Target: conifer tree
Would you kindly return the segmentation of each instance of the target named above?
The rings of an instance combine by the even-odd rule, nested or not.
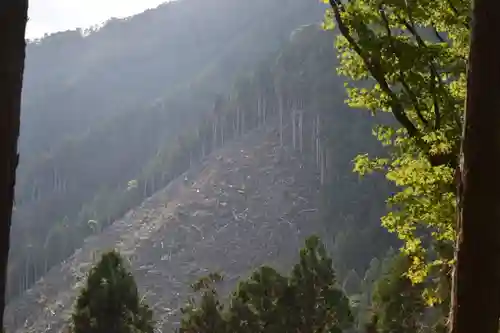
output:
[[[148,333],[153,332],[154,326],[152,318],[152,311],[140,299],[136,284],[132,275],[126,268],[123,258],[114,250],[103,255],[100,261],[90,272],[86,285],[81,292],[76,302],[74,312],[72,316],[72,333]]]
[[[353,319],[347,298],[337,285],[335,273],[332,267],[332,261],[327,255],[323,246],[317,237],[310,237],[306,242],[306,246],[300,251],[300,262],[295,265],[289,276],[283,276],[271,267],[262,267],[258,270],[247,280],[241,282],[233,294],[227,307],[223,306],[215,290],[215,280],[213,276],[200,280],[196,285],[195,290],[203,290],[201,300],[197,303],[193,300],[183,309],[184,317],[181,324],[181,333],[201,332],[208,333],[293,333],[297,332],[308,333],[339,332],[352,326]]]

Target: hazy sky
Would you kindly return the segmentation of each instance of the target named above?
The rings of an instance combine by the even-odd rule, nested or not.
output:
[[[95,24],[98,24],[112,17],[124,17],[139,13],[149,8],[153,8],[168,0],[30,0],[29,16],[30,20],[27,27],[27,38],[33,38],[40,37],[47,33],[71,29],[81,27],[85,28]]]

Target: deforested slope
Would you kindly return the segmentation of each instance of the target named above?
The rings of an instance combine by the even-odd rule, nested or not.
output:
[[[180,116],[188,116],[186,105],[173,101],[158,104],[156,108],[121,116],[90,134],[85,140],[76,140],[42,163],[44,167],[35,173],[46,183],[26,182],[33,210],[19,204],[17,208],[18,219],[14,233],[12,257],[24,260],[11,260],[9,281],[13,295],[5,316],[9,332],[57,332],[62,328],[86,271],[102,251],[115,247],[131,260],[135,276],[153,308],[161,326],[167,329],[177,323],[179,307],[187,300],[190,284],[198,277],[214,270],[226,274],[227,288],[263,263],[284,269],[293,261],[304,237],[312,233],[320,233],[325,243],[330,243],[339,281],[363,276],[372,259],[383,255],[392,241],[381,227],[379,221],[389,189],[383,179],[360,180],[352,171],[353,160],[358,153],[383,154],[380,147],[370,135],[373,122],[372,115],[348,109],[343,103],[342,79],[335,75],[336,58],[332,45],[333,35],[313,24],[298,27],[278,53],[238,79],[230,90],[212,97],[207,109],[198,114],[189,126]],[[91,201],[72,200],[71,194],[92,196]],[[55,213],[60,219],[49,219],[36,213]],[[200,89],[190,93],[197,97]],[[36,281],[36,286],[24,293]]]
[[[292,263],[304,238],[312,233],[323,233],[323,228],[318,218],[319,181],[314,163],[296,153],[289,147],[281,147],[276,129],[268,126],[257,130],[213,153],[200,165],[193,168],[147,200],[139,207],[129,213],[100,234],[86,240],[85,245],[63,264],[54,268],[26,294],[9,305],[6,314],[7,327],[9,332],[57,332],[62,328],[78,289],[79,283],[98,253],[114,247],[130,259],[139,286],[144,291],[160,322],[160,327],[171,328],[178,320],[178,311],[187,299],[190,283],[211,271],[223,271],[228,287],[260,265],[269,264],[279,268],[286,268]]]
[[[261,62],[274,59],[275,53],[281,50],[291,32],[300,25],[321,21],[324,8],[319,1],[287,0],[179,0],[170,2],[127,19],[112,19],[99,30],[83,34],[79,31],[60,32],[28,44],[24,84],[20,144],[20,159],[16,188],[16,207],[13,218],[12,243],[9,265],[8,299],[14,298],[82,245],[83,239],[91,233],[87,220],[95,220],[107,226],[186,169],[186,165],[171,167],[159,164],[159,155],[168,155],[177,148],[179,137],[191,131],[212,111],[217,95],[228,96],[237,77],[254,70]],[[137,180],[141,185],[155,177],[162,179],[161,184],[156,180],[153,188],[133,198],[122,191],[130,180]],[[176,170],[164,176],[168,168]]]

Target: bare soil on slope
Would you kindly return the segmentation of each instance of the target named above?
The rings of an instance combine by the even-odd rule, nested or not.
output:
[[[262,265],[270,265],[280,270],[288,270],[298,257],[298,251],[307,235],[324,233],[318,217],[318,179],[313,162],[302,159],[289,148],[279,146],[279,138],[274,128],[261,128],[213,153],[201,165],[194,167],[99,234],[87,239],[84,246],[64,263],[53,269],[27,293],[9,304],[5,314],[7,332],[62,332],[72,309],[74,300],[85,280],[86,273],[102,252],[114,248],[128,258],[138,285],[155,313],[160,331],[168,332],[178,325],[180,310],[191,294],[190,284],[210,272],[223,272],[226,281],[222,291],[227,292],[234,287],[238,280],[246,277],[256,268]]]

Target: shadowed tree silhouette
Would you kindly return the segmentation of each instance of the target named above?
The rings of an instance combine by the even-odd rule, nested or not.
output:
[[[8,0],[0,2],[0,137],[0,329],[3,328],[3,313],[5,305],[6,276],[9,247],[11,220],[14,196],[15,174],[18,162],[17,145],[19,133],[22,83],[23,79],[25,54],[25,32],[27,20],[28,0]]]
[[[72,319],[72,333],[149,333],[154,331],[154,325],[152,319],[152,311],[140,300],[136,284],[132,275],[127,271],[122,258],[117,252],[111,251],[103,255],[100,261],[91,271],[88,277],[87,284],[77,299]]]

